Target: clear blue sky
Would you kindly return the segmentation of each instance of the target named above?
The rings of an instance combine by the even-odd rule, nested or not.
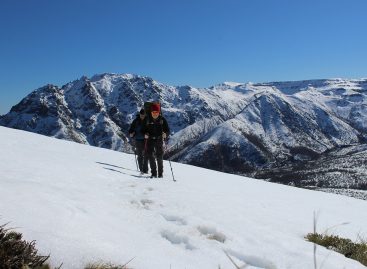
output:
[[[98,73],[131,73],[149,76],[161,82],[173,85],[190,85],[198,87],[210,86],[224,81],[253,82],[296,80],[337,77],[354,78],[367,77],[367,0],[162,0],[0,0],[0,114],[4,114],[31,91],[48,83],[60,86],[84,75],[91,76]]]

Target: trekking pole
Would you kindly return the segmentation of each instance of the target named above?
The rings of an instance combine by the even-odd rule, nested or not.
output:
[[[174,182],[176,182],[173,171],[170,159],[168,159],[170,166],[173,179]]]
[[[173,171],[171,162],[169,158],[168,159],[169,162],[172,175],[173,181],[176,182],[176,179],[175,179]],[[167,148],[167,142],[165,139],[165,144]]]
[[[134,149],[135,158],[137,170],[138,172],[139,170],[137,158],[136,149]]]
[[[131,145],[133,146],[135,158],[136,163],[137,171],[139,171],[138,162],[137,160],[136,147],[135,143],[131,140],[129,141],[131,141]]]
[[[146,169],[145,174],[146,172],[147,174],[149,170],[148,166],[149,162],[148,149],[148,139],[146,138],[144,138],[144,148],[143,163],[145,164],[142,166],[147,168]],[[142,168],[144,169],[145,169],[145,168]]]

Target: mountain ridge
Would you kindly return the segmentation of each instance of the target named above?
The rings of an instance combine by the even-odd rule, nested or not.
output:
[[[126,152],[132,152],[127,133],[129,125],[145,102],[149,100],[160,100],[164,114],[170,125],[173,134],[170,139],[166,156],[174,160],[226,172],[255,176],[260,175],[262,170],[299,165],[319,158],[329,151],[343,147],[364,144],[367,140],[367,124],[364,119],[367,118],[367,79],[327,79],[296,81],[256,83],[242,83],[226,82],[207,88],[197,88],[190,86],[169,86],[156,81],[149,77],[130,74],[114,74],[104,73],[72,81],[60,87],[49,84],[32,92],[11,109],[9,113],[0,117],[0,125],[29,131],[86,144]]]

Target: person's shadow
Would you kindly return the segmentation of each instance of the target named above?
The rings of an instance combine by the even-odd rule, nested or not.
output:
[[[95,162],[102,165],[106,165],[108,166],[122,169],[132,171],[137,171],[132,169],[131,169],[120,166],[115,165],[101,162],[96,161],[98,162]]]
[[[136,172],[136,170],[131,169],[120,166],[115,165],[101,162],[96,161],[98,162],[95,162],[104,166],[109,166],[107,167],[103,167],[103,169],[104,169],[118,173],[127,175],[139,178],[141,178],[141,176],[136,175],[128,173],[123,172],[113,168],[118,168],[130,171],[132,171]]]

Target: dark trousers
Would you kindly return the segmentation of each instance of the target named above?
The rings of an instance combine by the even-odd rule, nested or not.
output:
[[[162,138],[158,139],[150,139],[146,142],[148,142],[147,147],[147,152],[150,164],[152,175],[153,176],[157,176],[157,165],[158,167],[158,176],[162,176],[163,174],[163,142]]]
[[[138,161],[139,169],[141,172],[148,173],[148,156],[145,151],[145,141],[143,140],[137,140],[135,141],[136,149],[136,153]]]

